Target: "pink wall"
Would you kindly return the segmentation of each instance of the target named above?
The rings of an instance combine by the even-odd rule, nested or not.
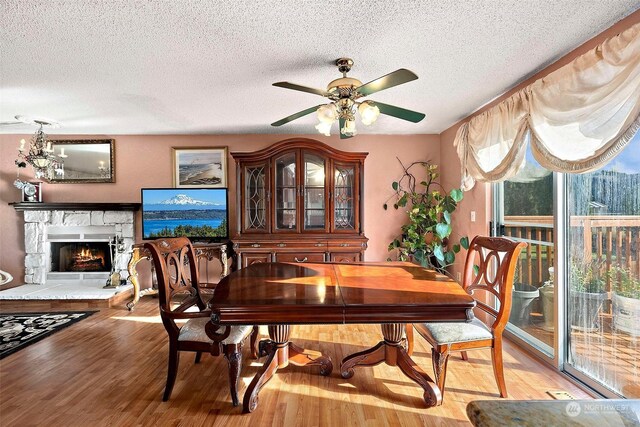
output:
[[[90,135],[70,136],[66,135],[58,139],[89,139],[114,138],[116,150],[116,184],[44,184],[43,197],[44,202],[139,202],[141,187],[172,187],[172,170],[171,147],[190,147],[195,146],[210,147],[227,146],[230,151],[252,151],[263,148],[293,135],[163,135],[159,136],[105,135]],[[406,164],[416,160],[427,160],[440,164],[440,137],[436,135],[393,136],[389,135],[360,135],[352,139],[342,141],[336,137],[327,138],[317,135],[304,135],[345,151],[360,151],[369,153],[365,163],[365,235],[370,239],[365,258],[370,261],[386,260],[388,256],[387,245],[397,235],[407,215],[401,211],[384,211],[381,206],[392,193],[391,182],[399,178],[402,170],[395,156]],[[14,164],[18,142],[22,138],[30,139],[30,135],[0,135],[0,269],[8,271],[15,277],[13,284],[22,283],[24,271],[24,241],[22,213],[18,213],[6,203],[20,201],[20,191],[11,185],[16,177],[16,168]],[[231,211],[231,230],[235,232],[235,164],[229,156],[229,196]],[[137,241],[141,241],[140,228],[140,216],[136,225]],[[32,172],[31,167],[21,171],[23,177]],[[56,135],[48,135],[52,139],[56,139]]]
[[[453,144],[457,130],[462,123],[483,112],[510,96],[519,90],[559,68],[611,37],[640,22],[640,10],[635,12],[550,65],[505,93],[493,101],[449,128],[440,134],[440,160],[442,167],[442,180],[446,188],[460,185],[461,173],[459,160]],[[487,235],[489,231],[489,223],[492,214],[491,203],[491,184],[477,183],[471,191],[465,192],[463,200],[453,218],[454,229],[461,235],[467,235],[471,238],[476,235]],[[458,257],[454,271],[461,271],[464,261],[463,257]],[[471,211],[476,211],[476,223],[470,221]]]

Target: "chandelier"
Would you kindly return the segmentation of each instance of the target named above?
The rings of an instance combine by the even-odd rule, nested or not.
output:
[[[64,170],[63,165],[63,158],[66,157],[63,152],[58,156],[55,155],[51,144],[43,130],[43,125],[51,125],[52,123],[44,121],[36,120],[34,122],[39,125],[39,128],[31,139],[28,149],[25,147],[26,141],[22,138],[18,150],[18,158],[14,161],[18,168],[26,168],[27,164],[32,166],[35,173],[35,177],[39,179],[50,180],[54,178]]]

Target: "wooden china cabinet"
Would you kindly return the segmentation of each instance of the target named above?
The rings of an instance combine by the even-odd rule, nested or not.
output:
[[[363,191],[364,161],[368,153],[343,152],[315,140],[297,138],[281,141],[265,149],[250,153],[231,152],[236,162],[237,180],[237,235],[233,237],[234,249],[238,257],[238,265],[242,268],[257,262],[348,262],[363,261],[368,239],[363,234]]]

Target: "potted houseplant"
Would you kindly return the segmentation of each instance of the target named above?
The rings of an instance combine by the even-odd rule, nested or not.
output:
[[[570,304],[569,309],[572,328],[587,331],[594,331],[598,329],[599,325],[598,318],[603,303],[607,296],[605,289],[605,280],[602,271],[602,266],[597,262],[572,262],[570,272]]]
[[[632,272],[628,269],[617,266],[612,268],[609,272],[613,291],[612,297],[613,307],[613,325],[616,330],[625,332],[635,336],[640,335],[640,279],[634,276]]]
[[[463,237],[449,248],[449,243],[452,232],[451,217],[462,197],[462,190],[454,189],[448,193],[437,180],[439,176],[436,166],[424,161],[412,162],[407,168],[400,162],[404,171],[402,176],[399,180],[392,183],[393,194],[388,200],[395,198],[393,205],[394,209],[407,208],[409,222],[401,227],[402,234],[391,242],[388,247],[389,252],[397,250],[398,258],[403,261],[411,260],[425,267],[434,268],[441,270],[455,261],[455,254],[459,252],[461,247],[468,249],[469,242],[467,237]],[[422,168],[426,178],[419,182],[412,168]],[[388,209],[388,203],[384,203],[383,208]]]

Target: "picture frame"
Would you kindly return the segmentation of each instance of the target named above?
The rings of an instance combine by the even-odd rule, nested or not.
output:
[[[56,170],[56,176],[48,182],[54,184],[67,183],[71,184],[88,183],[115,183],[115,139],[86,140],[50,140],[53,153],[60,161],[60,171]]]
[[[227,176],[227,161],[228,151],[227,147],[172,147],[173,171],[173,182],[174,188],[214,188],[218,187],[227,188],[228,177]]]

